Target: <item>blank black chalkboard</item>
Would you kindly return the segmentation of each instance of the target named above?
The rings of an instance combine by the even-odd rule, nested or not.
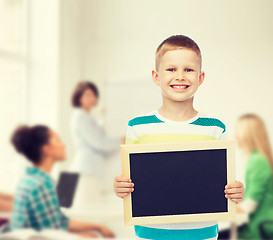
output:
[[[130,178],[134,184],[134,191],[123,199],[124,205],[124,217],[125,225],[133,225],[189,222],[212,221],[223,221],[233,219],[235,215],[235,203],[225,198],[224,190],[226,185],[235,181],[235,165],[234,161],[235,149],[235,144],[233,140],[209,140],[209,141],[166,143],[132,144],[121,145],[122,175],[127,178]]]
[[[75,193],[79,177],[79,174],[76,173],[62,172],[57,185],[57,193],[59,200],[59,202],[60,206],[69,208],[70,207],[71,207],[73,202],[74,194]]]
[[[217,149],[215,150],[180,151],[157,153],[136,153],[130,154],[130,172],[131,178],[135,186],[132,195],[132,217],[138,217],[168,215],[190,214],[228,212],[227,200],[225,197],[224,189],[227,182],[226,153],[226,149]]]

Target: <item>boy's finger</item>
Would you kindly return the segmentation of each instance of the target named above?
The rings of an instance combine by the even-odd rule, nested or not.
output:
[[[243,186],[241,182],[236,182],[238,181],[231,183],[226,185],[225,188],[242,188]]]
[[[242,199],[242,194],[226,194],[225,197],[231,199]]]
[[[129,193],[134,191],[134,189],[132,188],[117,188],[117,193]]]
[[[123,182],[119,182],[117,185],[117,188],[130,188],[134,187],[134,184],[132,183]]]
[[[120,182],[132,182],[131,179],[121,176],[117,176],[119,177],[115,177],[115,181]]]
[[[231,188],[229,189],[225,189],[224,192],[228,194],[238,193],[242,193],[243,191],[243,189],[241,188]]]

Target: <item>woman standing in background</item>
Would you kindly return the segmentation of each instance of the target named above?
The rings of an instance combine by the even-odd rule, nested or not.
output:
[[[98,100],[99,94],[97,87],[92,82],[86,81],[78,83],[72,95],[72,104],[75,109],[72,116],[71,125],[72,135],[75,146],[75,156],[70,169],[72,171],[81,174],[81,181],[86,184],[80,184],[78,192],[75,195],[82,195],[81,198],[84,198],[89,203],[96,198],[96,195],[101,193],[102,189],[102,179],[104,172],[104,161],[107,154],[119,149],[121,143],[124,143],[124,138],[109,138],[103,129],[90,114],[92,110],[96,105]],[[88,194],[89,196],[84,196],[81,194]],[[93,194],[89,192],[93,190]]]
[[[249,222],[243,229],[239,230],[239,239],[262,239],[260,231],[260,224],[266,221],[273,221],[273,176],[272,172],[273,166],[273,158],[269,140],[264,122],[260,117],[254,114],[246,114],[239,118],[236,128],[236,140],[238,145],[248,157],[246,168],[245,179],[246,188],[245,189],[245,197],[242,203],[237,205],[237,212],[243,212],[249,214]],[[273,222],[267,229],[267,233],[272,239],[273,235]]]

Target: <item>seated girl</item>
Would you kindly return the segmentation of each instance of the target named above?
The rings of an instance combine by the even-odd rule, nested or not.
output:
[[[64,145],[56,133],[47,127],[42,125],[38,125],[32,127],[22,126],[15,130],[12,136],[12,143],[17,151],[25,156],[34,166],[26,168],[26,174],[20,181],[14,197],[14,204],[12,213],[11,224],[11,229],[26,228],[32,228],[38,231],[47,228],[62,229],[88,237],[98,237],[100,233],[105,237],[114,237],[114,234],[108,229],[102,225],[94,223],[88,223],[76,221],[68,218],[61,213],[58,199],[53,181],[49,174],[54,164],[59,161],[64,161],[66,158],[65,147]]]

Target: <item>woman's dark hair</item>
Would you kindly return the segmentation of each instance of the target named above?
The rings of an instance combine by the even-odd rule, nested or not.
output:
[[[38,125],[31,127],[24,125],[23,126],[19,126],[14,132],[11,137],[11,141],[17,151],[18,152],[22,154],[29,160],[33,163],[36,164],[40,163],[42,151],[41,153],[41,147],[48,143],[50,135],[49,134],[50,129],[46,126],[40,125]]]
[[[72,95],[72,105],[75,107],[81,107],[80,103],[80,99],[86,89],[88,89],[92,90],[97,98],[99,97],[99,93],[97,88],[95,84],[89,81],[83,81],[78,83]]]

